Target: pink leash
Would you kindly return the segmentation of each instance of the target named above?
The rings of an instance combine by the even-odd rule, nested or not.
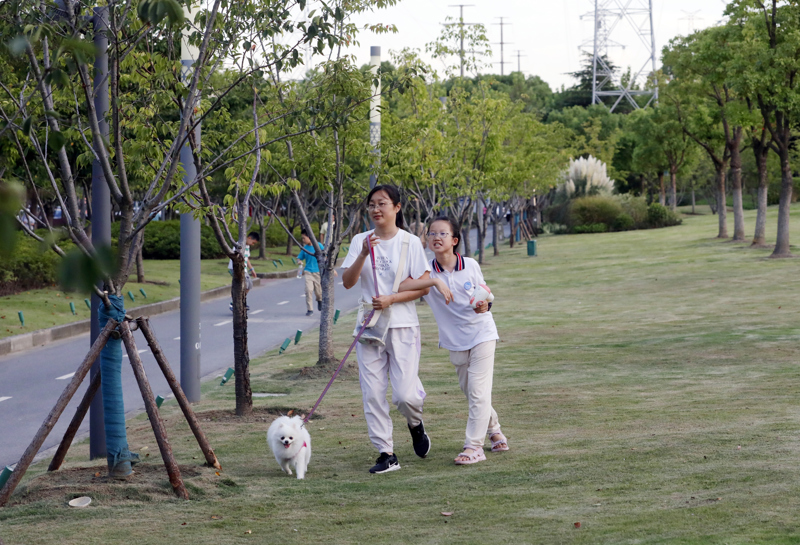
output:
[[[356,344],[360,338],[374,314],[375,310],[373,309],[365,319],[363,324],[356,336],[353,342],[347,351],[336,370],[312,409],[303,421],[304,424],[308,422],[315,411],[340,372]],[[377,298],[378,294],[377,277],[375,268],[374,249],[370,244],[370,254],[373,271],[373,278]]]

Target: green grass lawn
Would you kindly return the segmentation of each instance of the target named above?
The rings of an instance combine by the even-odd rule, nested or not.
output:
[[[55,286],[47,289],[30,290],[19,294],[0,297],[0,338],[11,336],[90,318],[90,310],[83,300],[89,297],[89,294],[66,293]],[[142,284],[136,282],[135,268],[125,288],[126,309],[174,298],[180,296],[180,264],[179,260],[145,260],[144,265],[146,283]],[[206,290],[230,284],[227,259],[211,259],[201,261],[201,290]],[[286,256],[280,248],[269,248],[266,260],[253,259],[252,263],[257,272],[270,272],[287,270],[297,268],[290,256]],[[23,328],[18,317],[19,310],[23,312],[25,323]],[[69,302],[74,303],[76,314],[72,314]],[[127,294],[128,290],[134,295],[134,301]],[[144,290],[146,297],[141,293],[140,289]],[[256,249],[253,254],[258,255]]]
[[[127,542],[141,544],[336,543],[649,544],[798,543],[800,532],[800,367],[800,277],[795,259],[768,260],[769,251],[715,240],[716,217],[704,214],[667,229],[539,238],[538,257],[527,257],[523,245],[488,260],[483,273],[496,295],[494,314],[502,339],[497,350],[493,403],[512,449],[473,466],[457,467],[451,462],[462,446],[467,407],[446,352],[436,348],[436,328],[428,306],[419,306],[423,335],[421,378],[428,393],[424,418],[434,446],[425,461],[414,456],[404,422],[395,410],[395,446],[403,470],[375,477],[366,473],[377,455],[367,439],[357,375],[352,369],[331,388],[310,428],[314,452],[305,482],[283,475],[265,445],[265,431],[276,412],[312,407],[328,378],[299,378],[298,371],[316,360],[316,335],[310,331],[282,356],[276,350],[251,362],[253,391],[288,393],[285,397],[255,398],[256,416],[245,421],[233,417],[234,384],[205,383],[202,401],[194,406],[224,468],[219,474],[202,466],[202,456],[172,399],[160,408],[192,499],[174,500],[147,419],[141,415],[129,422],[130,445],[147,456],[130,483],[107,483],[105,463],[89,462],[87,444],[75,445],[62,471],[45,475],[46,462],[33,467],[8,506],[0,510],[0,534],[7,544],[74,544]],[[336,327],[336,353],[342,356],[351,339],[353,316],[344,316]],[[94,498],[89,509],[71,509],[65,502],[84,494]],[[775,210],[770,209],[770,233],[774,238]],[[754,213],[745,214],[751,230]]]

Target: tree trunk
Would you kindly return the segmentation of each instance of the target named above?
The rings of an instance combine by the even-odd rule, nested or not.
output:
[[[662,171],[659,171],[658,175],[659,189],[659,202],[662,206],[666,206],[666,196],[664,179],[664,175]]]
[[[727,223],[726,189],[726,175],[727,165],[718,166],[716,174],[717,181],[716,194],[718,221],[718,233],[717,238],[728,238]]]
[[[492,215],[493,234],[492,238],[493,250],[493,256],[498,256],[499,252],[498,245],[499,247],[498,228],[498,213],[495,204],[495,210]]]
[[[333,349],[333,318],[335,311],[335,285],[334,268],[325,266],[321,270],[322,307],[320,321],[318,357],[318,365],[325,365],[333,363],[337,363]],[[333,233],[328,233],[333,242]]]
[[[510,219],[510,248],[514,248],[515,238],[515,213],[512,208]]]
[[[671,167],[670,170],[670,207],[672,211],[676,211],[677,205],[677,167]]]
[[[486,225],[485,216],[482,209],[485,207],[485,202],[483,198],[479,198],[478,202],[477,223],[477,237],[476,237],[478,246],[477,250],[478,254],[478,262],[483,265]]]
[[[741,160],[741,155],[739,149],[739,140],[737,139],[731,147],[731,156],[730,163],[732,179],[733,206],[734,222],[734,232],[733,241],[745,241],[745,234],[743,204],[742,177]]]
[[[766,227],[766,218],[768,198],[768,178],[767,161],[769,149],[766,145],[761,153],[757,148],[754,138],[754,150],[759,180],[757,194],[757,213],[754,236],[752,246],[764,246],[766,243],[765,237]]]
[[[463,256],[471,256],[471,246],[470,235],[472,223],[473,215],[471,205],[470,203],[470,209],[467,215],[465,224],[462,231],[463,251]]]
[[[250,383],[246,301],[245,278],[246,273],[243,253],[237,253],[233,260],[233,277],[231,291],[233,310],[234,369],[235,373],[236,410],[236,416],[247,416],[252,415],[252,393]]]
[[[145,283],[145,274],[143,264],[143,241],[136,255],[136,260],[137,282],[141,284]]]
[[[692,186],[691,191],[691,199],[692,215],[696,214],[696,199],[695,190],[694,186]]]
[[[791,256],[789,242],[790,210],[793,188],[793,179],[790,161],[788,145],[788,138],[786,138],[786,145],[781,147],[780,155],[782,175],[781,183],[776,242],[775,248],[770,257],[787,257]]]
[[[259,253],[258,260],[266,260],[267,256],[266,243],[266,239],[267,225],[263,209],[260,216],[259,229],[259,233],[260,237],[259,244]]]

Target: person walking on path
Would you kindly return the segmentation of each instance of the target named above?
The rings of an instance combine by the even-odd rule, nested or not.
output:
[[[454,251],[459,242],[460,233],[455,223],[447,217],[441,215],[431,222],[428,234],[429,248],[436,254],[431,263],[432,271],[429,278],[416,280],[406,279],[400,284],[400,291],[436,287],[436,291],[425,298],[434,314],[439,330],[439,347],[450,350],[450,359],[456,370],[460,386],[468,401],[469,409],[464,449],[454,460],[457,465],[465,465],[487,460],[483,448],[486,435],[490,437],[492,453],[509,450],[507,439],[501,431],[498,416],[491,403],[495,347],[498,335],[495,323],[490,312],[491,304],[481,300],[473,310],[471,300],[476,289],[485,283],[479,264],[474,259],[462,256]]]
[[[428,293],[427,289],[396,292],[395,278],[428,278],[430,268],[419,238],[402,229],[403,221],[399,191],[394,186],[379,185],[371,190],[367,198],[369,215],[376,228],[354,236],[343,265],[343,284],[346,289],[352,289],[360,279],[362,310],[360,317],[373,308],[377,310],[391,309],[384,345],[358,343],[356,351],[365,417],[371,442],[380,454],[369,473],[383,473],[400,469],[399,461],[394,451],[392,421],[387,400],[387,390],[390,381],[392,386],[392,401],[407,421],[416,455],[423,458],[430,452],[431,443],[422,422],[423,403],[426,395],[418,374],[421,345],[419,324],[414,300]],[[373,262],[370,258],[371,249],[374,253],[375,273],[378,297],[373,278]],[[363,324],[357,323],[354,336]]]
[[[303,275],[305,282],[305,292],[307,311],[305,316],[309,316],[313,314],[313,301],[312,296],[316,298],[318,311],[322,311],[322,295],[319,266],[317,257],[324,248],[323,244],[318,243],[319,247],[316,253],[310,238],[304,229],[301,233],[301,240],[304,246],[297,259],[304,261]]]

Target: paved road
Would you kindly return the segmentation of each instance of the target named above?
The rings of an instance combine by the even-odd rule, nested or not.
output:
[[[89,349],[89,333],[42,347],[0,358],[0,468],[17,462]],[[249,293],[249,351],[252,358],[280,345],[286,337],[293,337],[297,329],[311,330],[319,326],[319,313],[306,317],[303,279],[292,278],[266,281]],[[201,303],[201,375],[204,380],[211,380],[233,364],[231,315],[228,296]],[[180,371],[179,310],[152,317],[151,322],[171,366],[178,376]],[[141,333],[136,331],[135,338],[155,395],[166,396],[171,393]],[[143,411],[144,405],[126,356],[123,363],[124,404],[129,416]],[[43,451],[58,445],[85,391],[86,379],[43,446]],[[358,290],[345,290],[337,279],[334,305],[344,312],[357,307]],[[88,415],[77,436],[88,437]],[[336,327],[351,327],[352,318],[346,316]]]

